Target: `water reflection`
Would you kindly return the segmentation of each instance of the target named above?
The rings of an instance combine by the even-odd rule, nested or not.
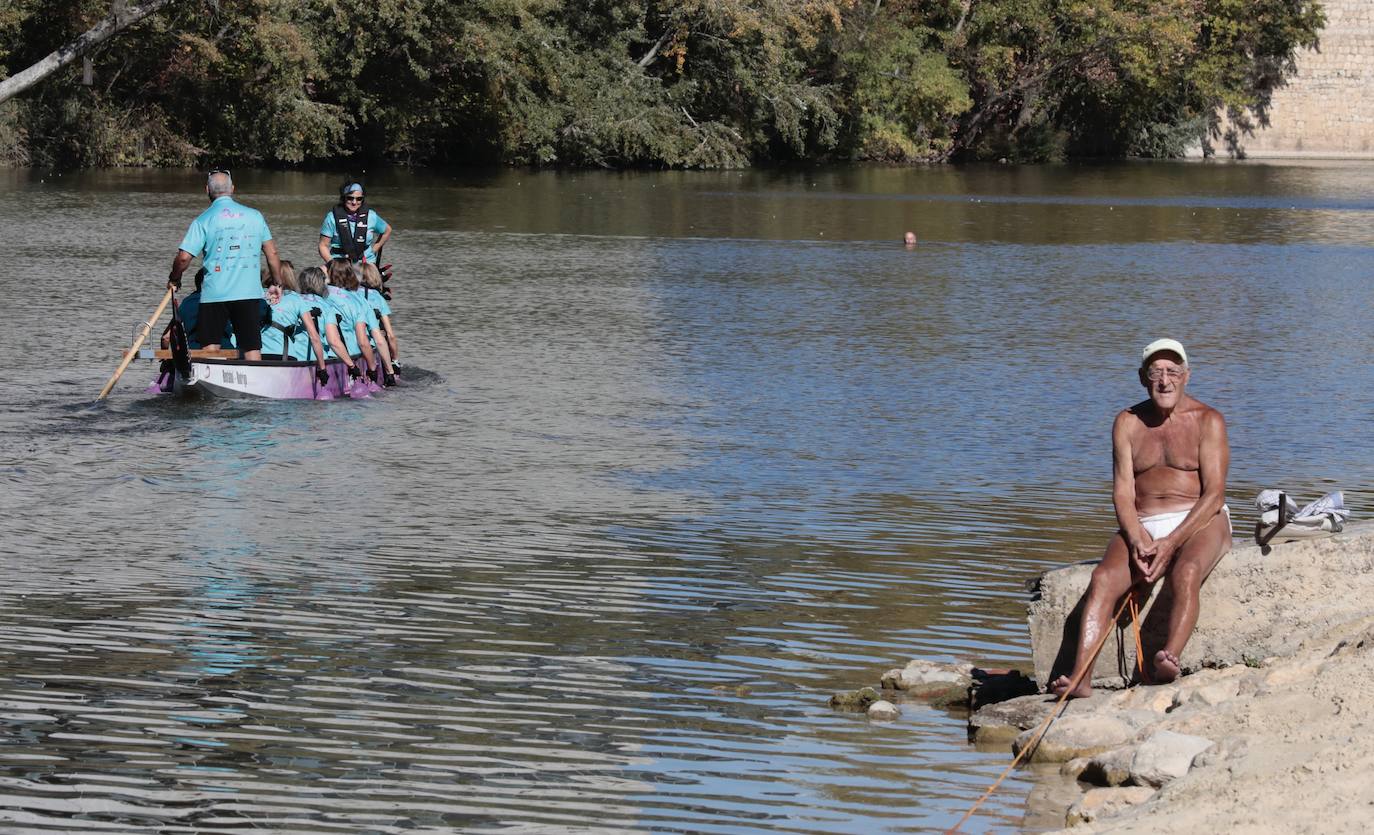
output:
[[[0,171],[0,215],[16,233],[16,269],[0,276],[19,323],[11,339],[59,363],[19,363],[0,379],[0,489],[7,545],[0,562],[0,822],[41,832],[83,827],[133,831],[602,829],[831,832],[932,830],[950,825],[1006,764],[1005,752],[969,748],[959,715],[913,705],[891,726],[828,710],[824,699],[914,657],[1024,666],[1024,583],[1047,567],[1098,556],[1111,527],[1109,429],[1114,412],[1142,397],[1131,366],[1138,346],[1166,331],[1184,340],[1196,365],[1193,392],[1227,413],[1234,450],[1230,497],[1240,531],[1253,521],[1246,499],[1268,485],[1314,495],[1341,487],[1358,514],[1374,454],[1360,430],[1374,390],[1366,365],[1371,169],[1359,166],[1127,166],[635,174],[377,172],[369,189],[396,227],[397,307],[410,386],[372,401],[316,404],[166,401],[139,395],[139,370],[101,407],[88,405],[130,328],[152,309],[172,246],[202,202],[190,172],[99,172],[60,178]],[[244,201],[265,208],[284,254],[305,263],[334,179],[319,174],[242,172]],[[1052,778],[1025,771],[999,790],[969,831],[1052,828]],[[51,328],[53,300],[22,283],[34,275],[72,277],[84,299]],[[115,198],[141,218],[138,236],[121,235],[99,216]],[[908,252],[896,241],[915,228],[924,243]]]

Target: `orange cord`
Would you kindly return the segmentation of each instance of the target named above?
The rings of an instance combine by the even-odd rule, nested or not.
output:
[[[973,814],[976,810],[1000,785],[1027,753],[1035,749],[1073,690],[1078,686],[1084,676],[1090,672],[1107,639],[1114,630],[1106,628],[1093,650],[1087,663],[1073,678],[1029,744],[1024,746],[993,784],[974,803],[957,823],[945,831],[947,835],[956,832]],[[1109,623],[1114,625],[1125,610],[1128,602],[1134,602],[1134,586],[1124,598]]]
[[[1136,587],[1133,586],[1128,593],[1135,641],[1137,653],[1137,664],[1141,682],[1147,685],[1152,684],[1151,678],[1147,672],[1144,663],[1144,653],[1140,628],[1140,608],[1136,598]]]

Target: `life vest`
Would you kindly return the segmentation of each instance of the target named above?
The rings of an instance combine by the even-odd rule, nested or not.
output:
[[[360,208],[357,223],[351,225],[347,212],[342,206],[336,205],[332,210],[337,232],[337,243],[331,243],[331,253],[338,257],[343,257],[354,263],[359,263],[363,261],[368,244],[371,210],[367,208]]]

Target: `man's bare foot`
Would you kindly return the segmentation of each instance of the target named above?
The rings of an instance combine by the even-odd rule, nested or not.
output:
[[[1181,667],[1178,657],[1165,650],[1159,650],[1154,657],[1155,682],[1159,684],[1172,682],[1178,677],[1181,671]]]
[[[1072,683],[1070,678],[1066,676],[1060,676],[1051,682],[1048,690],[1056,696],[1063,696]],[[1083,681],[1069,693],[1069,698],[1086,698],[1091,696],[1093,691],[1090,682]]]

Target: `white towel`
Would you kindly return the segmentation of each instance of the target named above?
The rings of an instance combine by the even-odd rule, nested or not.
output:
[[[1285,497],[1288,519],[1286,526],[1273,537],[1279,541],[1325,536],[1341,531],[1350,515],[1349,509],[1345,507],[1342,491],[1333,491],[1299,509],[1291,497]],[[1257,508],[1261,511],[1258,538],[1262,538],[1278,523],[1280,490],[1268,489],[1260,492],[1255,501]]]

